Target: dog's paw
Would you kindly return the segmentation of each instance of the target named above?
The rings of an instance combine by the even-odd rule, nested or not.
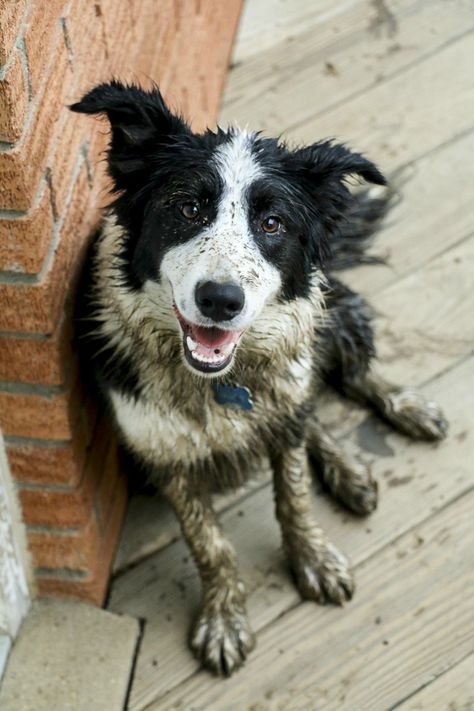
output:
[[[328,543],[325,548],[311,553],[306,552],[293,555],[291,562],[298,589],[302,597],[323,604],[330,602],[341,605],[351,599],[355,589],[355,583],[349,562],[345,556],[335,548],[332,544]]]
[[[251,629],[244,609],[240,606],[218,606],[204,604],[198,618],[193,626],[190,644],[195,655],[202,665],[218,675],[229,677],[238,668],[242,665],[255,645],[255,637]]]
[[[378,505],[378,483],[373,479],[367,466],[353,459],[345,459],[330,467],[327,465],[324,478],[324,483],[333,497],[340,501],[350,510],[359,515],[366,515],[372,513]]]
[[[367,515],[371,513],[376,509],[378,502],[378,485],[376,481],[370,477],[362,479],[353,479],[339,492],[339,497],[346,507],[356,514],[363,515]]]
[[[386,399],[386,414],[391,423],[400,431],[414,439],[433,440],[443,439],[446,435],[448,430],[448,424],[439,406],[435,402],[427,400],[422,394],[415,390],[406,388],[394,391],[389,394]]]

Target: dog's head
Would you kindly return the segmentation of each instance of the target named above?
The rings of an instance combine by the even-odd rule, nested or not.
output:
[[[268,305],[308,297],[316,275],[331,248],[331,238],[350,198],[343,180],[354,173],[373,183],[384,184],[384,179],[375,166],[359,154],[328,141],[292,151],[276,140],[236,130],[194,134],[183,120],[170,112],[157,89],[148,91],[114,82],[98,86],[70,108],[81,113],[106,113],[113,129],[108,155],[109,169],[117,194],[114,210],[127,235],[123,262],[127,287],[151,293],[155,287],[174,313],[182,331],[184,359],[193,370],[209,375],[221,373],[231,365],[238,340]]]

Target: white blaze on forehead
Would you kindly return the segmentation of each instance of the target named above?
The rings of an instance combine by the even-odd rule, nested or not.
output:
[[[252,182],[262,175],[262,171],[253,154],[252,147],[254,139],[252,135],[245,132],[239,132],[234,135],[230,141],[220,146],[216,152],[215,160],[219,174],[224,184],[223,201],[230,198],[242,203],[245,199],[245,195]]]
[[[230,140],[217,148],[211,160],[222,182],[222,191],[218,201],[216,218],[189,242],[172,248],[164,256],[161,266],[162,275],[170,281],[178,308],[187,320],[211,326],[200,312],[195,302],[194,294],[197,284],[207,281],[231,282],[240,286],[245,292],[245,304],[242,312],[232,320],[232,329],[246,328],[261,311],[267,300],[277,292],[281,285],[280,272],[263,255],[254,239],[249,221],[248,195],[251,185],[264,174],[252,151],[254,138],[251,134],[240,132],[231,136]]]

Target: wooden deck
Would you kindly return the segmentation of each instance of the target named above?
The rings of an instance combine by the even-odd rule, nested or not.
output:
[[[315,495],[316,515],[337,544],[349,554],[355,564],[358,588],[354,600],[343,609],[301,603],[284,566],[268,476],[236,495],[218,500],[223,526],[236,547],[249,593],[249,611],[259,644],[244,668],[226,682],[199,671],[186,645],[188,627],[199,597],[198,579],[173,517],[163,503],[140,497],[132,501],[118,557],[108,608],[143,618],[144,626],[129,703],[130,710],[284,711],[357,711],[474,709],[474,236],[474,4],[469,0],[249,0],[244,13],[222,111],[221,123],[234,122],[304,142],[335,135],[372,157],[389,176],[404,168],[404,199],[395,207],[374,249],[390,255],[388,265],[359,268],[346,276],[350,284],[369,296],[377,312],[378,345],[385,375],[397,381],[417,385],[442,404],[451,424],[449,438],[439,445],[415,444],[391,432],[360,409],[334,400],[325,405],[323,417],[339,437],[360,447],[380,483],[380,508],[366,520],[353,517],[320,494]]]

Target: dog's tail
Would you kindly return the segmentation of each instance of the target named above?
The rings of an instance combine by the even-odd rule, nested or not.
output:
[[[385,263],[386,255],[368,254],[367,250],[370,246],[374,236],[388,212],[402,198],[398,189],[398,180],[394,180],[385,188],[376,187],[360,191],[353,196],[353,200],[349,209],[339,226],[338,232],[331,245],[331,253],[328,266],[330,270],[338,270],[365,264]]]

